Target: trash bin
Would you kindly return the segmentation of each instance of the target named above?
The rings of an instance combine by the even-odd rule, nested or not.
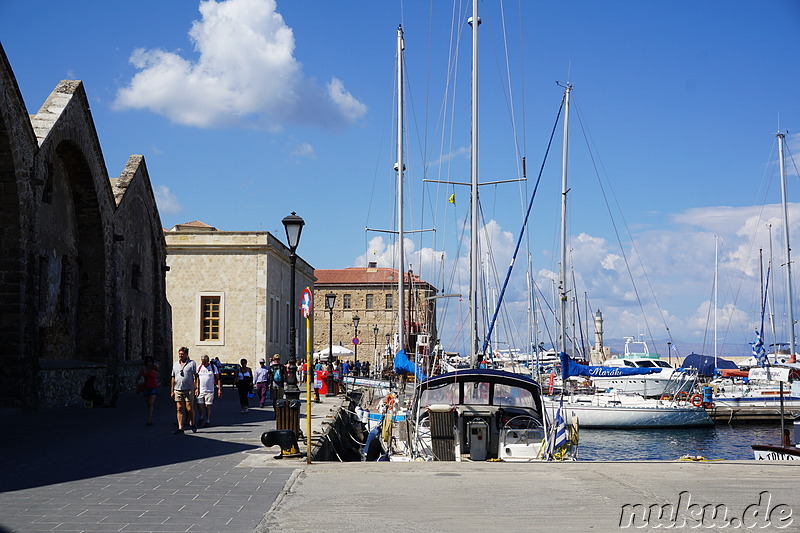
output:
[[[301,434],[300,429],[300,406],[301,402],[298,400],[277,399],[275,407],[276,425],[276,430],[294,430],[295,436],[299,438]]]
[[[318,389],[320,395],[327,395],[328,391],[328,381],[327,379],[328,375],[328,371],[315,371],[316,375],[316,379],[322,384]]]

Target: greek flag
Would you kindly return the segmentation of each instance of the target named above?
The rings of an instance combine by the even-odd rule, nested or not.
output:
[[[767,363],[767,355],[765,350],[761,333],[759,330],[756,330],[756,341],[753,343],[751,343],[752,347],[752,353],[761,368],[765,367]]]
[[[553,450],[553,454],[556,455],[563,448],[565,448],[568,443],[567,438],[566,424],[562,414],[563,406],[563,400],[557,411],[555,416],[554,427]]]

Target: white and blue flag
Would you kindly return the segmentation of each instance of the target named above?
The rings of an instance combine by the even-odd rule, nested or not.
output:
[[[756,330],[756,341],[753,343],[751,343],[752,347],[752,353],[755,358],[757,362],[763,369],[767,364],[767,355],[764,346],[761,331]]]
[[[562,414],[563,406],[563,401],[556,412],[553,432],[554,430],[553,445],[552,449],[554,457],[568,445],[566,424]]]

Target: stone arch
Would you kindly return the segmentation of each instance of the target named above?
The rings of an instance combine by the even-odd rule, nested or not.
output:
[[[27,261],[30,225],[33,210],[31,186],[36,148],[36,138],[29,120],[20,91],[4,51],[0,44],[0,229],[0,317],[0,364],[3,370],[0,374],[0,406],[20,406],[25,396],[31,393],[34,381],[31,377],[35,372],[35,363],[32,359],[33,349],[29,340],[34,338],[35,324],[27,310],[31,300],[30,290],[32,277]]]
[[[58,244],[40,240],[40,260],[50,273],[40,273],[44,286],[40,288],[40,301],[47,306],[39,315],[52,315],[40,320],[40,355],[44,358],[79,359],[102,362],[107,357],[107,318],[106,313],[107,259],[103,219],[91,169],[79,146],[71,141],[62,141],[55,149],[48,164],[52,167],[48,180],[52,178],[54,190],[63,185],[66,194],[60,198],[64,202],[53,201],[53,217],[45,217],[42,211],[38,221],[40,235],[47,235],[47,228],[40,227],[50,222],[66,221],[66,227],[57,227],[50,237],[58,240]],[[48,349],[48,336],[55,342],[54,351]],[[51,265],[49,261],[60,261],[60,266]],[[53,325],[57,323],[57,331],[48,331]],[[70,272],[63,272],[68,265]]]

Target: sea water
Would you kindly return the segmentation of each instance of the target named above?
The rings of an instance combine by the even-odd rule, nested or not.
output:
[[[701,456],[709,460],[719,459],[734,460],[754,460],[751,444],[780,444],[780,425],[763,426],[759,425],[734,426],[718,425],[713,427],[622,430],[610,429],[579,429],[579,439],[578,459],[586,461],[651,460],[675,460],[685,455]]]

